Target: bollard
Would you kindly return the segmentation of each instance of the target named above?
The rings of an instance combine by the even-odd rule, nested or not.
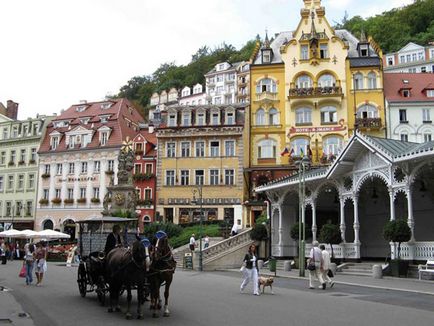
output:
[[[264,264],[264,261],[262,260],[258,260],[257,263],[259,269],[262,269]]]
[[[291,271],[291,261],[284,261],[284,271]]]
[[[382,277],[382,269],[381,265],[374,265],[372,269],[372,273],[374,278],[377,279],[381,279]]]

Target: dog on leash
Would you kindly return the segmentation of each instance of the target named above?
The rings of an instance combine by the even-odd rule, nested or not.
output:
[[[269,286],[271,290],[271,294],[274,294],[272,287],[273,281],[274,283],[274,278],[272,277],[266,277],[261,276],[258,278],[258,282],[259,289],[260,291],[262,285],[262,293],[265,293],[265,287]]]

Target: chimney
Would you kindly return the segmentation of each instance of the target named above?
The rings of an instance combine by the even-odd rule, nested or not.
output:
[[[6,112],[6,116],[14,120],[17,120],[18,110],[18,105],[20,104],[13,102],[15,101],[9,100],[7,102]]]

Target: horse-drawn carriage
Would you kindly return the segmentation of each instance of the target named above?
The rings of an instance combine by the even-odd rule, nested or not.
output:
[[[164,316],[169,316],[168,302],[169,290],[176,264],[171,253],[166,233],[159,231],[156,235],[156,241],[152,249],[149,240],[145,238],[141,239],[134,233],[124,232],[124,244],[131,244],[130,248],[116,248],[112,250],[105,256],[104,251],[105,241],[114,224],[123,224],[126,231],[129,223],[135,225],[136,219],[131,219],[112,217],[103,217],[84,220],[79,222],[80,228],[79,236],[80,246],[80,262],[78,270],[77,281],[80,294],[84,298],[88,292],[96,292],[99,302],[104,306],[106,299],[106,294],[110,291],[110,305],[109,312],[119,311],[118,298],[126,290],[128,306],[126,317],[131,318],[130,310],[131,292],[133,288],[137,290],[138,311],[138,318],[144,318],[141,309],[147,295],[151,293],[151,309],[153,309],[153,317],[158,317],[158,311],[161,307],[161,301],[159,293],[160,286],[165,285],[165,297]]]

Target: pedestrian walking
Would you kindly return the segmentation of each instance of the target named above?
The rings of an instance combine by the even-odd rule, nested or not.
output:
[[[24,247],[24,263],[26,267],[26,284],[28,285],[32,284],[33,280],[33,275],[34,257],[35,247],[33,243],[26,243]]]
[[[20,246],[18,240],[15,245],[15,257],[16,259],[20,259],[21,258],[20,255]]]
[[[319,247],[322,253],[323,266],[322,273],[323,280],[327,282],[331,289],[334,285],[334,282],[332,281],[328,275],[330,267],[331,261],[329,252],[326,250],[324,245],[320,245],[320,247]]]
[[[8,257],[9,260],[12,261],[14,260],[15,250],[15,244],[12,242],[11,241],[8,245],[9,252]]]
[[[196,245],[195,234],[192,234],[189,241],[189,247],[192,252],[195,250]]]
[[[208,248],[209,246],[210,239],[209,239],[208,235],[205,235],[204,240],[204,248]]]
[[[5,265],[7,262],[6,249],[6,245],[4,241],[5,240],[0,240],[0,252],[1,264]]]
[[[238,234],[239,226],[238,227],[238,222],[236,221],[235,220],[231,230],[231,236],[234,236]]]
[[[326,287],[326,284],[323,279],[322,273],[323,265],[322,253],[320,249],[318,248],[319,244],[317,240],[312,243],[313,246],[310,252],[308,265],[313,263],[315,268],[313,270],[309,270],[309,287],[310,289],[314,289],[313,280],[315,277],[320,283],[319,288],[322,288],[324,291]]]
[[[45,246],[42,242],[38,242],[37,247],[35,253],[36,266],[35,267],[35,273],[37,278],[37,282],[36,286],[40,286],[42,282],[44,274],[45,273],[47,268],[46,264],[47,250]]]
[[[251,280],[253,283],[253,294],[259,296],[258,279],[258,269],[256,253],[256,248],[255,243],[249,246],[248,251],[245,256],[243,262],[245,265],[245,270],[243,274],[244,277],[240,287],[240,292],[242,292]]]

